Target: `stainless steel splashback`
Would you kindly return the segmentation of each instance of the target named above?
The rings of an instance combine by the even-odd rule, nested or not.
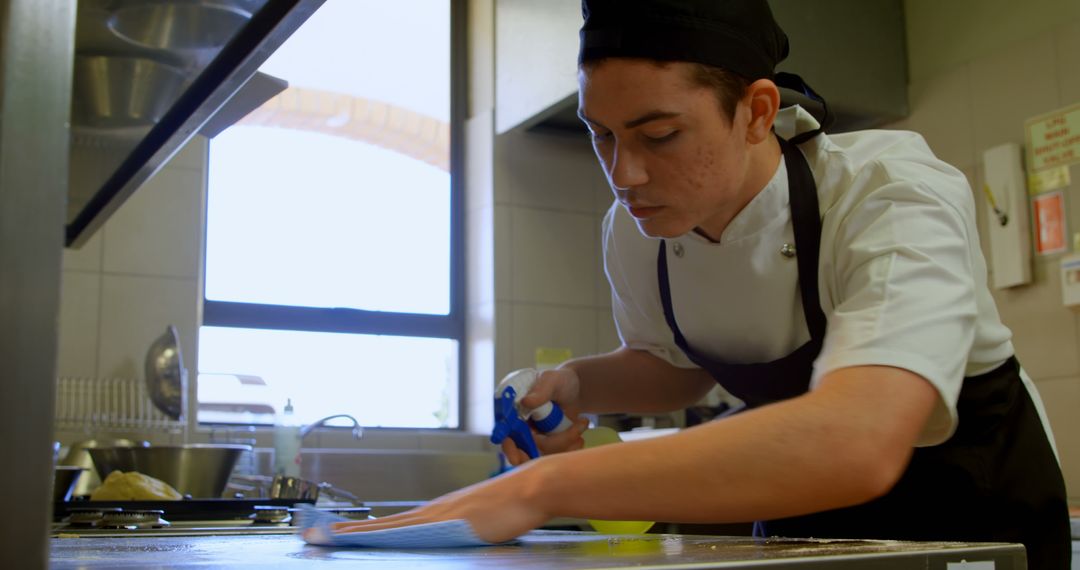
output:
[[[259,65],[320,6],[324,0],[80,0],[78,5],[71,113],[70,167],[66,237],[67,246],[80,246],[140,185],[157,171],[183,144],[213,120],[212,134],[221,130],[221,121],[214,114],[226,114],[237,120],[284,86],[284,82],[250,81]],[[251,85],[255,97],[243,97],[245,85]]]

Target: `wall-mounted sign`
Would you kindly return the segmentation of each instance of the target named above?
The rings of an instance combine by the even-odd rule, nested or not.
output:
[[[1070,169],[1068,166],[1060,166],[1032,172],[1028,177],[1028,187],[1030,194],[1034,195],[1040,193],[1067,187],[1071,184]]]
[[[1060,269],[1063,303],[1066,307],[1076,307],[1080,306],[1080,255],[1063,256],[1060,261]]]
[[[1030,172],[1080,162],[1080,102],[1065,108],[1027,120],[1025,126],[1027,154],[1027,167]]]
[[[1036,196],[1032,201],[1035,236],[1035,252],[1042,255],[1064,252],[1066,248],[1066,236],[1064,196],[1061,190]]]

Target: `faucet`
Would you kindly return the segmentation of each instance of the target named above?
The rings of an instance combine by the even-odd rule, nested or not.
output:
[[[302,445],[303,440],[310,432],[316,428],[324,426],[328,421],[339,418],[345,418],[349,420],[353,423],[352,434],[357,439],[363,438],[363,429],[358,421],[352,416],[348,414],[335,414],[318,420],[300,429],[299,434],[300,444]]]

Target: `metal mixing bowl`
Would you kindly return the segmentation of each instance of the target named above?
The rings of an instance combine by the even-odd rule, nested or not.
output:
[[[170,324],[166,328],[165,332],[152,343],[145,358],[145,382],[151,400],[158,409],[174,420],[179,420],[184,412],[187,388],[187,372],[183,365],[179,342],[179,334],[175,326]]]
[[[140,47],[167,50],[187,50],[207,48],[219,48],[247,23],[252,15],[250,9],[254,7],[252,1],[222,0],[210,2],[138,0],[120,8],[109,20],[109,27],[117,36]]]
[[[166,482],[182,494],[197,498],[220,498],[241,453],[252,450],[249,445],[221,444],[188,444],[184,445],[167,445],[144,447],[120,447],[88,449],[102,481],[113,471],[119,470],[125,472],[136,471]]]
[[[181,92],[186,76],[183,70],[158,61],[136,57],[77,54],[74,63],[72,109],[72,124],[79,127],[110,128],[125,128],[154,125],[162,117]]]
[[[80,497],[90,495],[101,483],[88,450],[92,448],[131,447],[138,446],[142,448],[150,444],[145,441],[135,441],[127,439],[105,438],[78,441],[72,444],[60,465],[80,467],[86,471],[77,480],[71,496]]]

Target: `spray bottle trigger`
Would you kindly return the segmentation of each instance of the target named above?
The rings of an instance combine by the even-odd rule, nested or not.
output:
[[[518,415],[515,405],[516,393],[512,387],[506,387],[496,400],[495,405],[496,424],[491,437],[492,443],[499,444],[508,436],[521,449],[527,453],[530,458],[537,458],[541,455],[534,442],[529,424]]]

